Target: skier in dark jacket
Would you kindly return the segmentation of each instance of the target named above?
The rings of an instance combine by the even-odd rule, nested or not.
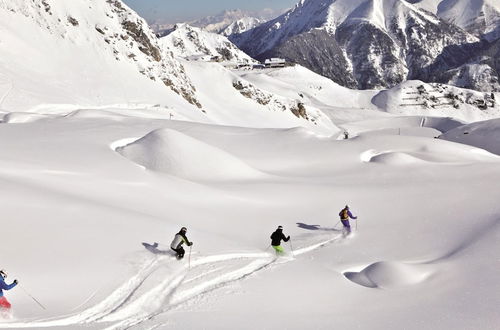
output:
[[[277,255],[278,254],[284,254],[284,250],[282,246],[281,248],[281,240],[287,242],[290,240],[290,236],[286,237],[283,233],[283,228],[282,226],[278,226],[277,230],[275,232],[274,231],[270,237],[272,241],[271,244],[274,249],[275,249]]]
[[[3,309],[10,309],[11,305],[4,296],[3,294],[3,290],[9,290],[13,288],[18,284],[18,280],[15,280],[9,285],[5,283],[5,278],[7,277],[7,273],[3,270],[1,270],[0,273],[0,310]]]
[[[178,259],[182,259],[184,257],[185,251],[182,246],[185,242],[188,246],[193,246],[193,243],[189,241],[186,235],[187,229],[186,227],[182,227],[180,231],[176,234],[171,244],[171,249],[175,251],[176,252],[176,256]]]
[[[357,217],[352,215],[352,213],[351,213],[348,205],[347,205],[339,212],[340,219],[344,227],[344,229],[347,233],[348,235],[351,231],[351,227],[350,226],[349,219],[357,219]]]

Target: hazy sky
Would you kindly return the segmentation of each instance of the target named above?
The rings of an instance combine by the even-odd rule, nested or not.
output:
[[[259,11],[265,8],[278,9],[283,9],[291,7],[300,0],[122,0],[129,6],[136,11],[143,17],[151,23],[158,20],[170,23],[175,23],[199,18],[212,15],[217,14],[226,9],[239,9],[255,11]]]

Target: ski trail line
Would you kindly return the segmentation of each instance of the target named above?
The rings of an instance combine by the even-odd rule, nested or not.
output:
[[[273,253],[261,252],[246,252],[244,253],[232,253],[207,256],[192,260],[191,265],[191,270],[207,265],[228,262],[228,264],[209,271],[204,271],[192,278],[186,279],[190,271],[186,264],[178,269],[173,269],[173,274],[167,277],[152,288],[141,294],[135,299],[131,299],[151,276],[157,272],[162,266],[166,266],[165,261],[171,259],[167,256],[159,256],[150,261],[146,262],[138,272],[99,303],[76,314],[54,318],[23,322],[0,323],[0,328],[38,328],[57,327],[73,325],[88,325],[92,323],[117,323],[113,325],[108,325],[109,329],[130,329],[154,318],[186,302],[249,276],[272,266],[293,261],[295,258],[276,258]],[[295,257],[323,247],[342,238],[342,234],[318,243],[297,248],[294,252]],[[235,266],[234,260],[250,260],[250,263],[229,272],[217,274],[226,267]],[[186,289],[179,290],[183,286],[215,274],[217,276]],[[93,293],[82,305],[88,302],[97,293]]]
[[[8,82],[10,83],[10,87],[6,92],[0,99],[0,110],[2,107],[4,102],[8,96],[9,96],[13,89],[14,88],[13,85],[12,81]]]
[[[244,267],[232,272],[227,273],[187,290],[181,292],[177,295],[174,295],[171,300],[169,305],[151,314],[138,318],[128,318],[115,325],[106,328],[106,330],[126,330],[139,325],[144,322],[152,319],[157,316],[166,312],[190,300],[191,299],[210,292],[234,282],[241,280],[257,272],[266,268],[275,262],[277,258],[270,258],[266,260],[256,260]]]
[[[114,310],[117,306],[122,305],[142,284],[153,272],[163,258],[160,257],[148,263],[135,275],[127,281],[101,302],[96,305],[77,314],[66,317],[60,317],[56,319],[41,320],[21,323],[0,323],[1,328],[22,328],[39,327],[43,328],[48,327],[66,326],[68,325],[89,323],[97,320]]]
[[[142,318],[134,319],[127,319],[105,329],[108,330],[127,330],[139,325],[144,322],[148,321],[181,305],[196,297],[202,296],[210,292],[225,286],[234,282],[242,280],[251,275],[266,269],[274,264],[280,264],[289,262],[294,260],[294,258],[284,259],[279,259],[275,257],[270,258],[269,254],[262,253],[258,253],[257,256],[267,255],[267,260],[256,260],[250,264],[235,271],[229,273],[223,274],[216,278],[204,282],[199,285],[181,292],[173,296],[168,306],[152,314]],[[316,244],[297,249],[295,255],[301,255],[325,246],[341,238],[343,235],[337,235],[336,237]],[[215,256],[205,258],[198,264],[206,264],[206,259],[215,260],[226,260],[230,256],[234,259],[238,258],[238,253],[233,255],[225,255]],[[279,260],[281,262],[275,262]]]
[[[72,309],[71,308],[71,312],[73,312],[79,309],[89,302],[89,301],[93,299],[101,289],[102,288],[95,290],[91,295],[80,304]]]

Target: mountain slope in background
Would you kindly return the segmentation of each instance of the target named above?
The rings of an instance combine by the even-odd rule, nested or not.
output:
[[[234,22],[239,20],[250,16],[249,13],[240,9],[233,10],[226,10],[214,16],[210,16],[188,23],[192,26],[202,28],[210,32],[218,33],[222,31]]]
[[[241,33],[261,24],[268,20],[272,19],[284,12],[279,10],[275,10],[268,8],[258,11],[250,11],[238,9],[230,10],[226,10],[216,15],[204,17],[197,20],[186,22],[188,25],[201,28],[209,32],[218,33],[227,36],[236,33]],[[164,28],[158,27],[156,23],[155,25],[160,35],[165,35],[172,27]]]
[[[34,104],[67,102],[72,99],[76,102],[98,103],[116,103],[124,98],[132,102],[142,102],[149,98],[160,99],[172,98],[166,91],[171,90],[179,94],[191,104],[201,107],[195,96],[195,91],[181,64],[159,46],[157,39],[144,20],[120,1],[101,1],[89,4],[86,0],[66,1],[58,0],[35,2],[0,0],[0,15],[2,42],[0,49],[0,84],[10,86],[8,94],[3,95],[1,107],[28,108]]]
[[[184,29],[183,43],[165,45],[167,39],[158,41],[136,15],[116,0],[0,0],[0,126],[1,266],[22,284],[5,294],[14,308],[0,311],[0,329],[62,330],[105,329],[331,329],[333,324],[343,330],[496,329],[500,323],[498,265],[500,258],[500,157],[478,148],[446,140],[458,141],[500,153],[500,95],[417,81],[406,81],[389,90],[352,90],[299,65],[254,70],[210,61],[184,59],[188,55],[223,39]],[[393,44],[381,44],[394,33],[390,26],[392,14],[372,10],[392,3],[384,0],[384,5],[326,12],[327,29],[312,29],[316,44],[328,44],[333,35],[354,37],[372,47],[370,60],[391,72]],[[406,29],[401,37],[429,38],[417,27],[432,24],[433,15],[410,10],[393,13],[416,27]],[[476,46],[493,59],[500,45],[483,41],[452,52],[461,56],[453,62],[440,57],[437,61],[448,68],[461,65]],[[182,225],[188,227],[188,238],[195,243],[182,260],[176,260],[168,244]],[[293,239],[284,245],[285,255],[276,255],[269,245],[269,234],[280,224]],[[337,212],[348,202],[357,218],[349,236],[338,224]],[[347,54],[330,70],[351,70],[353,85],[361,68],[354,68]],[[439,49],[426,49],[427,53],[411,55],[421,61]],[[191,92],[203,109],[179,95]],[[341,39],[330,54],[345,55]],[[495,120],[464,126],[465,122],[495,118]],[[306,50],[308,39],[296,40]],[[364,41],[362,31],[375,33]],[[430,37],[430,45],[440,44]]]
[[[160,42],[142,19],[120,2],[110,0],[89,5],[86,0],[69,1],[55,0],[38,3],[0,0],[0,28],[2,37],[0,51],[0,113],[4,114],[3,123],[21,123],[36,120],[50,114],[69,115],[78,109],[110,109],[129,113],[131,108],[140,110],[141,115],[231,125],[266,127],[290,127],[303,126],[329,135],[338,131],[329,118],[316,108],[301,103],[298,94],[296,98],[281,97],[249,83],[218,63],[200,63],[185,61],[181,58],[200,51],[220,52],[230,60],[252,62],[251,58],[237,49],[224,37],[184,26],[179,32],[184,31],[184,47],[177,47],[164,40]]]
[[[476,42],[477,38],[450,24],[402,0],[357,0],[353,1],[343,0],[334,1],[312,0],[302,0],[293,9],[281,16],[249,31],[229,38],[250,55],[259,59],[273,56],[284,57],[292,61],[297,62],[345,86],[366,89],[391,87],[407,79],[416,79],[427,80],[429,76],[429,67],[445,48],[452,45]]]
[[[489,41],[493,41],[500,38],[500,2],[495,0],[408,0],[417,6],[433,13],[447,21],[454,24],[479,37]]]
[[[235,34],[240,34],[247,31],[252,29],[261,24],[265,22],[265,20],[261,18],[249,17],[244,17],[242,18],[237,20],[232,23],[219,32],[221,34],[227,37],[228,37]]]
[[[177,24],[168,34],[160,39],[161,44],[166,50],[170,51],[176,56],[185,58],[189,58],[206,55],[206,56],[219,58],[224,61],[250,63],[256,61],[238,48],[224,36],[206,31],[200,28],[193,27],[187,24]]]

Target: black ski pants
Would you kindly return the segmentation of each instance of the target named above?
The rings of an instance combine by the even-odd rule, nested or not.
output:
[[[185,251],[183,247],[181,246],[180,246],[176,249],[172,248],[172,250],[176,252],[176,256],[178,259],[182,259],[184,257]]]

